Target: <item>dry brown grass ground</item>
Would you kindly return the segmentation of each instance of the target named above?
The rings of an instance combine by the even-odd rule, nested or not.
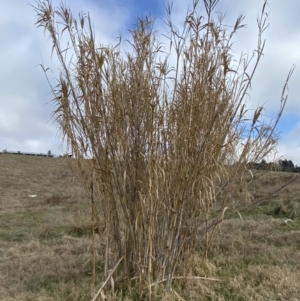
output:
[[[91,250],[89,201],[85,198],[81,182],[72,176],[63,158],[54,158],[32,157],[0,154],[0,300],[90,300],[91,274]],[[191,277],[198,276],[215,277],[224,282],[208,281],[192,279],[187,280],[179,279],[174,281],[174,291],[163,296],[162,300],[179,300],[179,296],[186,300],[300,300],[300,180],[297,180],[258,207],[242,213],[243,221],[237,214],[227,213],[232,216],[224,221],[222,228],[218,230],[209,255],[209,262],[203,263],[201,250],[197,250],[194,256],[190,258],[190,266],[178,266],[178,273],[189,270]],[[280,186],[297,176],[298,174],[271,172],[262,177],[250,187],[255,199],[276,190]],[[99,264],[97,284],[103,281]],[[285,223],[285,218],[291,218],[293,222]],[[38,195],[34,199],[28,195]],[[114,299],[121,300],[121,296]]]

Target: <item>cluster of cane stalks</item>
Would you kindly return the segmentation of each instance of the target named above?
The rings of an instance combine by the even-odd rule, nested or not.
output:
[[[258,162],[274,151],[278,140],[276,129],[287,99],[286,90],[291,71],[283,90],[281,102],[277,118],[271,121],[263,118],[263,108],[259,107],[251,113],[246,106],[246,98],[254,74],[263,54],[265,43],[262,37],[267,25],[266,1],[258,18],[258,45],[251,58],[243,53],[237,61],[233,54],[233,39],[238,31],[244,27],[243,23],[244,16],[239,16],[230,31],[223,23],[223,17],[214,18],[213,11],[219,0],[203,0],[206,16],[200,16],[198,12],[199,1],[195,0],[187,15],[181,31],[173,26],[171,5],[166,8],[167,16],[165,23],[168,27],[168,34],[160,37],[167,42],[163,43],[154,28],[155,23],[150,17],[138,19],[135,27],[131,30],[130,51],[122,51],[122,39],[116,46],[105,46],[97,43],[89,15],[80,14],[78,19],[74,18],[70,10],[63,4],[56,8],[47,0],[38,0],[34,7],[37,18],[36,25],[48,33],[61,66],[60,73],[55,84],[47,77],[53,94],[55,107],[53,115],[71,151],[76,157],[76,166],[74,170],[82,179],[91,202],[93,227],[94,271],[95,275],[96,258],[100,253],[103,259],[105,284],[115,287],[119,282],[126,282],[142,293],[146,290],[150,296],[156,293],[159,285],[164,285],[167,290],[171,289],[177,265],[185,260],[201,245],[206,257],[216,226],[222,222],[226,210],[237,210],[240,203],[233,200],[236,191],[253,179],[251,172],[247,167],[249,162]],[[101,236],[101,244],[97,246],[95,238],[96,232]],[[250,200],[241,198],[242,205]]]

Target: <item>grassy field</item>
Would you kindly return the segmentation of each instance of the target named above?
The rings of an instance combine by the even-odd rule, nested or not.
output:
[[[50,300],[91,300],[91,243],[90,232],[91,228],[89,202],[86,198],[80,181],[72,175],[63,158],[54,158],[34,157],[0,154],[0,300]],[[209,261],[203,262],[201,248],[196,252],[187,265],[178,267],[178,276],[189,268],[190,279],[175,279],[173,292],[163,295],[161,300],[300,300],[300,180],[296,180],[255,209],[250,209],[242,213],[242,220],[239,215],[227,211],[230,218],[224,220],[222,227],[217,232],[209,254]],[[270,172],[261,176],[259,181],[251,185],[250,189],[255,199],[266,195],[292,180],[298,174]],[[198,279],[194,276],[216,278],[223,281],[217,281]],[[95,282],[100,286],[102,279],[100,270]],[[115,300],[123,300],[116,292]],[[286,218],[294,221],[285,223]]]

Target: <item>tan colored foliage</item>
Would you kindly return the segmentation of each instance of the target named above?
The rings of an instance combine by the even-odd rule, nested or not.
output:
[[[98,229],[105,242],[103,250],[104,262],[104,276],[113,291],[114,284],[124,281],[134,286],[141,295],[147,290],[150,298],[162,282],[170,291],[177,267],[184,263],[194,250],[200,238],[205,244],[206,256],[216,227],[223,219],[227,208],[236,209],[240,198],[235,198],[235,193],[243,186],[247,202],[251,202],[251,196],[247,194],[247,185],[253,179],[246,163],[259,161],[274,151],[278,138],[275,128],[285,106],[287,84],[292,72],[288,76],[284,89],[277,119],[271,122],[262,120],[262,106],[254,111],[252,121],[246,118],[247,111],[245,97],[264,49],[263,33],[267,27],[266,2],[258,19],[258,46],[252,58],[242,55],[236,63],[232,55],[233,37],[243,26],[243,16],[239,16],[231,32],[223,23],[222,17],[213,20],[213,10],[218,1],[203,0],[206,10],[206,19],[197,13],[198,1],[194,1],[192,11],[188,12],[181,32],[172,25],[171,6],[167,7],[167,21],[170,31],[168,38],[170,49],[160,43],[151,18],[138,19],[137,24],[131,31],[131,52],[124,53],[121,48],[122,42],[113,47],[97,45],[90,18],[80,14],[78,21],[73,17],[71,11],[63,5],[53,8],[50,2],[39,0],[36,4],[37,26],[42,28],[52,37],[53,49],[61,64],[61,73],[56,86],[51,86],[56,108],[53,115],[69,145],[71,153],[77,156],[77,166],[73,168],[84,182],[87,194],[91,200],[93,229]],[[61,48],[62,33],[68,33],[71,42],[67,49]],[[174,51],[176,55],[176,63],[172,67],[171,55]],[[94,242],[93,249],[94,258],[98,247]],[[116,268],[112,279],[110,272]]]

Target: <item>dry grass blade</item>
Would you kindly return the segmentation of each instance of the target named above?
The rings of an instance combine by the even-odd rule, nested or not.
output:
[[[120,263],[123,259],[124,258],[120,258],[119,260],[113,269],[109,274],[108,276],[99,289],[92,299],[92,301],[95,301],[100,294],[103,289],[107,283],[111,278],[114,272]]]

